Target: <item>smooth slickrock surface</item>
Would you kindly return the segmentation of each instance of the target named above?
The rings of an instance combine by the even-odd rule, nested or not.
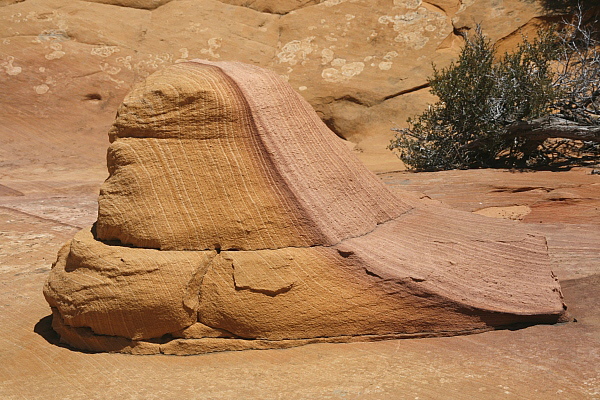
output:
[[[593,168],[576,168],[565,172],[535,171],[524,172],[488,169],[484,170],[448,171],[433,173],[410,173],[406,172],[380,174],[381,179],[394,191],[399,191],[404,196],[410,192],[435,204],[488,216],[522,221],[543,234],[546,238],[553,266],[564,270],[560,279],[577,279],[592,273],[600,263],[600,243],[598,239],[600,220],[600,175],[592,174]]]
[[[578,320],[574,323],[533,326],[518,330],[502,330],[457,337],[391,340],[370,343],[314,344],[282,350],[243,351],[215,353],[189,357],[148,356],[136,357],[120,354],[86,354],[58,345],[58,338],[50,327],[48,306],[40,290],[62,244],[97,218],[97,178],[83,175],[69,182],[49,171],[41,182],[34,175],[2,180],[4,185],[21,192],[24,196],[0,196],[0,384],[0,397],[4,399],[135,399],[194,398],[237,399],[241,398],[288,399],[413,399],[418,398],[487,399],[595,399],[600,391],[600,294],[598,290],[600,269],[600,225],[585,216],[591,202],[600,199],[595,189],[600,178],[586,170],[540,173],[512,173],[507,171],[480,170],[422,174],[402,173],[382,175],[393,189],[426,191],[426,181],[433,187],[429,195],[439,201],[447,201],[455,208],[531,206],[542,197],[534,191],[495,191],[494,182],[509,188],[543,187],[552,188],[578,187],[581,200],[548,202],[557,212],[542,214],[529,226],[547,235],[553,271],[558,275],[570,314]],[[172,336],[185,337],[201,334],[210,337],[225,335],[196,324]],[[570,217],[560,212],[563,206],[571,210]],[[440,186],[444,179],[452,185]]]
[[[394,196],[376,176],[367,170],[292,88],[271,71],[240,63],[214,63],[196,60],[169,67],[149,77],[126,97],[109,134],[112,143],[107,153],[109,176],[100,189],[98,220],[91,229],[83,230],[61,250],[43,291],[53,311],[53,326],[63,342],[83,350],[141,353],[191,354],[225,350],[282,348],[314,342],[372,340],[406,337],[467,334],[518,323],[554,323],[565,319],[559,283],[551,271],[545,238],[513,223],[423,204],[412,197]]]

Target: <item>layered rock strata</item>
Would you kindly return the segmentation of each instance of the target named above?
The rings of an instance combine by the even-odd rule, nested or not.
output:
[[[557,279],[552,275],[544,237],[531,234],[517,224],[431,206],[395,196],[351,154],[345,145],[324,125],[310,106],[273,72],[241,63],[215,63],[196,60],[176,64],[149,77],[126,97],[109,134],[108,167],[110,175],[100,190],[98,223],[79,233],[61,250],[43,291],[53,311],[53,326],[63,341],[81,350],[141,353],[193,354],[226,350],[280,348],[318,342],[334,342],[464,334],[520,323],[554,323],[564,318],[565,308]]]

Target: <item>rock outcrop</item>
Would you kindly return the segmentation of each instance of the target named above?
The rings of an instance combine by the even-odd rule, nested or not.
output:
[[[140,353],[193,354],[226,350],[281,348],[316,342],[333,342],[463,334],[483,331],[517,323],[554,323],[564,318],[565,310],[559,285],[551,271],[544,237],[530,233],[515,223],[432,206],[395,196],[349,152],[345,144],[324,125],[310,105],[274,73],[248,64],[193,60],[176,64],[149,77],[125,98],[109,135],[108,167],[110,174],[100,191],[98,222],[91,228],[80,232],[60,252],[43,291],[53,311],[53,326],[64,342],[83,350]]]
[[[216,61],[240,61],[274,70],[305,98],[335,133],[356,144],[356,154],[374,170],[401,170],[402,164],[386,147],[393,136],[392,127],[404,126],[408,117],[422,112],[435,98],[429,94],[426,78],[432,74],[431,63],[443,67],[457,57],[464,39],[461,35],[480,23],[492,41],[499,41],[502,50],[512,47],[522,38],[521,31],[536,24],[543,11],[536,2],[519,0],[322,0],[97,0],[79,1],[49,0],[2,0],[0,4],[0,81],[4,91],[0,104],[7,111],[0,128],[10,140],[32,130],[44,142],[34,159],[53,163],[56,153],[80,157],[85,150],[101,169],[104,143],[82,150],[74,136],[87,142],[104,140],[105,128],[112,123],[114,110],[134,84],[156,71],[179,61],[200,58]],[[22,147],[0,137],[0,147],[17,147],[6,155],[12,164],[21,165],[25,162],[15,154],[34,151],[28,143]],[[47,151],[59,139],[61,145]]]

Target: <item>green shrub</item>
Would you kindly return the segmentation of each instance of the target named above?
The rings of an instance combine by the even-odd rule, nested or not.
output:
[[[468,37],[457,61],[440,70],[434,68],[433,76],[428,79],[431,92],[440,99],[420,115],[408,120],[408,129],[395,129],[397,134],[388,147],[398,152],[400,159],[410,168],[416,170],[436,170],[493,167],[532,167],[544,165],[569,157],[581,160],[581,150],[598,154],[598,141],[594,140],[595,131],[582,136],[580,124],[594,125],[598,123],[597,97],[600,93],[600,59],[597,40],[588,34],[588,42],[582,44],[582,32],[587,32],[581,24],[567,24],[560,31],[555,27],[541,31],[534,40],[526,40],[513,52],[498,56],[496,48],[477,26],[473,37]],[[545,129],[558,123],[560,129]],[[584,122],[580,115],[584,115],[589,118]],[[581,111],[578,118],[576,111]]]

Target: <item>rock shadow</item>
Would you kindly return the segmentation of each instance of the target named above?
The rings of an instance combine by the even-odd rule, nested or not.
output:
[[[83,351],[72,347],[60,341],[60,337],[58,333],[52,328],[52,322],[53,318],[52,313],[40,319],[35,325],[33,331],[40,336],[47,342],[52,345],[63,348],[82,353],[90,354],[95,352]]]

